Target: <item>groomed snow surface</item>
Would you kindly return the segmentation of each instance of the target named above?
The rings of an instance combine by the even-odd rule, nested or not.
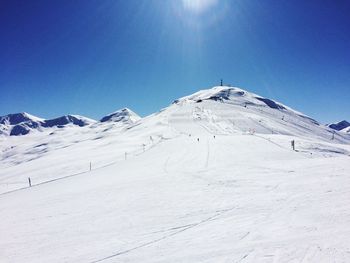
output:
[[[235,88],[216,87],[178,100],[164,110],[133,122],[118,122],[108,121],[81,127],[70,126],[62,129],[34,132],[24,136],[1,137],[0,190],[0,262],[87,262],[343,262],[350,262],[350,136],[345,133],[335,133],[308,117],[281,104]],[[291,149],[291,140],[295,140],[296,152]],[[34,186],[27,188],[29,176]]]

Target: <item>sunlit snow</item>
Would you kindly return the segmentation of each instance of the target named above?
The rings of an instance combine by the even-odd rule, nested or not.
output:
[[[168,107],[150,116],[140,118],[130,110],[122,110],[109,115],[106,122],[94,122],[83,127],[71,125],[61,128],[34,129],[24,136],[0,136],[0,262],[75,262],[309,262],[350,262],[350,134],[334,131],[309,117],[280,103],[237,88],[227,87],[215,87],[176,100]],[[295,141],[295,152],[291,147],[291,140]],[[28,188],[28,176],[33,186]]]

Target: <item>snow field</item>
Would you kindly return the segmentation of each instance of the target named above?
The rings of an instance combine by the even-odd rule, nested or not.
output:
[[[107,262],[350,262],[350,189],[349,140],[345,133],[332,140],[330,130],[282,104],[284,111],[264,106],[251,93],[242,99],[241,90],[228,91],[215,88],[179,100],[164,110],[131,124],[107,123],[79,128],[69,127],[59,130],[34,133],[27,136],[2,139],[0,205],[0,262]],[[227,101],[204,100],[211,96],[217,96],[218,92],[225,95],[232,93]],[[25,185],[29,176],[33,179],[34,187],[21,189],[15,182]],[[296,152],[291,149],[291,139],[296,141]],[[94,168],[88,172],[90,160]],[[252,103],[244,108],[245,101]],[[86,172],[74,176],[66,177],[80,172]],[[11,185],[4,189],[4,183]]]

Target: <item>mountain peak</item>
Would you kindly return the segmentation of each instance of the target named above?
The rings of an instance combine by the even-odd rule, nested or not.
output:
[[[20,112],[22,113],[17,113],[5,115],[0,117],[0,134],[11,135],[11,136],[24,135],[29,133],[31,129],[35,129],[39,127],[44,120],[35,116],[32,115],[25,112]]]
[[[350,127],[350,123],[348,121],[344,120],[336,123],[328,124],[327,125],[328,127],[338,131],[343,130],[349,127]]]
[[[237,87],[227,86],[214,86],[214,87],[207,89],[199,91],[191,95],[183,97],[179,99],[174,101],[175,104],[179,103],[194,102],[200,103],[204,100],[209,100],[230,103],[228,104],[249,105],[262,106],[266,106],[273,109],[284,110],[288,110],[300,115],[304,115],[280,103],[270,99],[262,97],[256,94],[247,91]]]
[[[54,119],[46,120],[44,122],[42,126],[45,127],[54,127],[54,126],[58,127],[62,127],[68,124],[71,124],[76,125],[81,127],[94,123],[95,121],[91,119],[78,115],[65,115]]]
[[[214,87],[196,92],[191,95],[183,97],[175,101],[175,103],[187,101],[194,101],[199,102],[203,100],[229,100],[230,96],[244,96],[247,92],[243,90],[235,87],[225,86],[214,86]]]
[[[16,125],[20,123],[27,122],[40,122],[44,120],[40,118],[33,115],[29,114],[25,112],[21,112],[21,113],[8,114],[4,116],[0,116],[0,124],[12,125]]]
[[[34,129],[41,130],[41,128],[49,128],[54,127],[61,128],[66,126],[70,124],[75,125],[82,127],[90,124],[96,122],[93,120],[82,116],[76,115],[67,115],[52,119],[47,120],[37,117],[25,112],[10,114],[4,116],[0,116],[0,134],[14,136],[22,135],[26,135]]]
[[[122,122],[133,123],[142,118],[134,112],[128,108],[123,108],[119,110],[118,110],[103,117],[100,121],[101,122]]]

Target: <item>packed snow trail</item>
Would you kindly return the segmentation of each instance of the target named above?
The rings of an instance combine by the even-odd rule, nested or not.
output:
[[[91,262],[106,259],[102,262],[149,262],[184,262],[224,262],[228,260],[235,262],[246,255],[244,261],[255,262],[268,259],[281,261],[300,260],[305,256],[315,261],[326,262],[331,257],[338,259],[350,259],[347,250],[349,227],[347,223],[350,218],[346,201],[349,197],[348,158],[343,157],[326,159],[320,158],[311,159],[290,150],[283,149],[257,137],[249,135],[215,136],[202,133],[199,142],[192,136],[183,135],[174,139],[165,141],[140,156],[90,173],[85,176],[74,177],[3,196],[0,200],[1,222],[0,231],[6,239],[0,239],[0,246],[7,249],[1,251],[0,257],[6,262]],[[316,243],[322,250],[313,255],[306,251],[313,250]],[[210,157],[207,163],[208,149],[210,149]],[[290,140],[285,140],[286,146]],[[335,222],[338,230],[334,229]]]

